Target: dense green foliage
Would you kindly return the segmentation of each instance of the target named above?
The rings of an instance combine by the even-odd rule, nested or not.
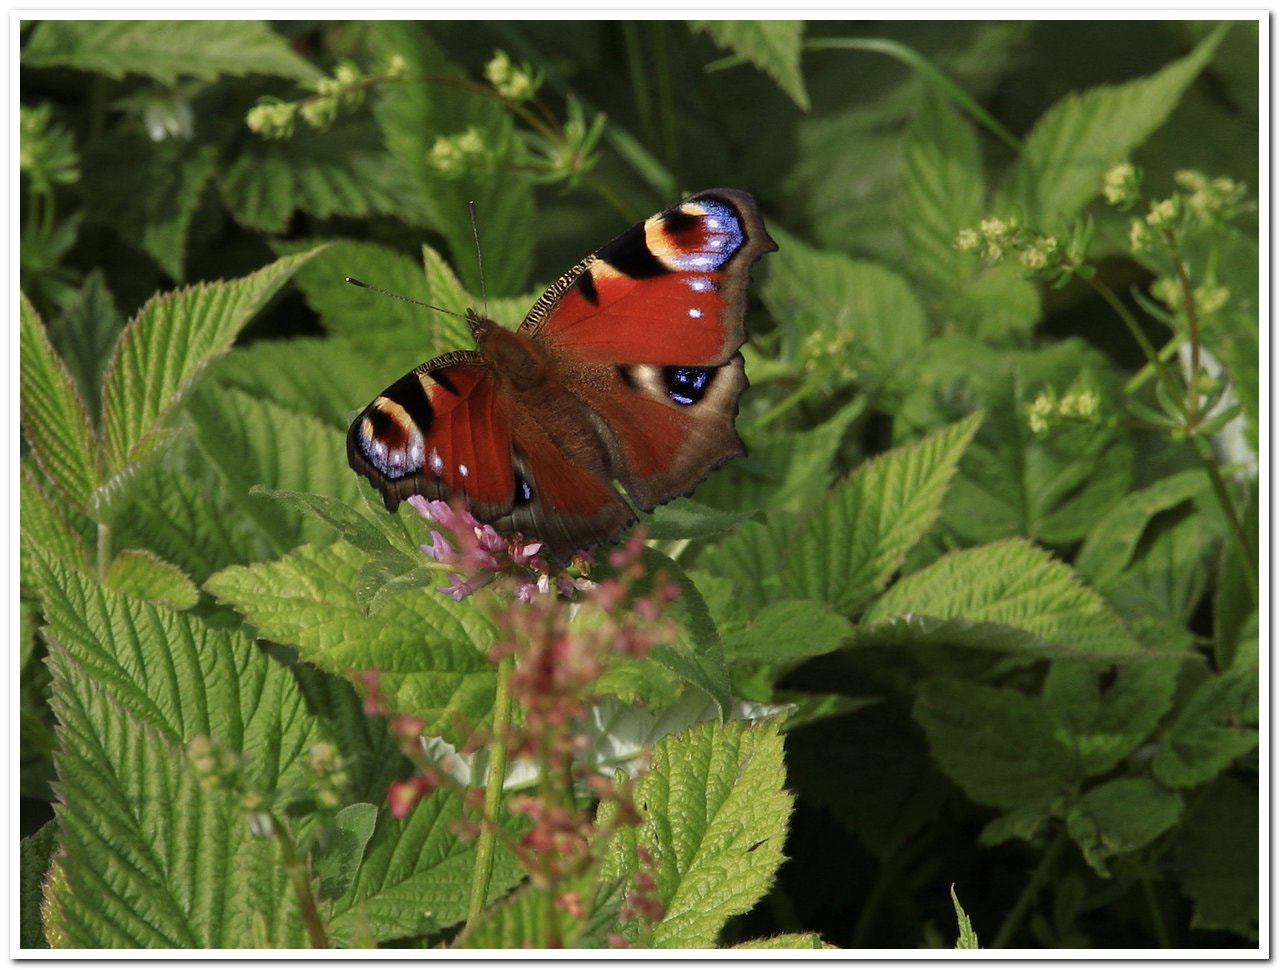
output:
[[[796,947],[1250,947],[1258,941],[1258,25],[1118,22],[966,23],[316,23],[47,21],[22,26],[21,127],[22,945],[101,947],[716,945]],[[494,717],[497,674],[485,654],[508,622],[483,599],[442,596],[420,550],[427,527],[407,504],[391,517],[346,466],[345,426],[380,389],[425,358],[470,344],[463,322],[343,284],[350,275],[453,311],[480,305],[512,327],[547,283],[625,226],[693,191],[721,184],[753,192],[779,249],[755,268],[740,429],[750,452],[648,519],[648,559],[679,584],[671,642],[606,671],[591,757],[614,767],[651,752],[635,784],[638,825],[612,827],[596,870],[557,887],[583,897],[557,916],[505,841],[492,858],[450,826],[475,808],[445,785],[398,818],[387,810],[388,787],[411,770],[388,720],[361,708],[374,669],[381,713],[406,712],[445,749]],[[623,900],[625,886],[643,886],[646,846],[660,919]],[[466,204],[478,204],[483,282]],[[485,867],[488,910],[467,900]]]

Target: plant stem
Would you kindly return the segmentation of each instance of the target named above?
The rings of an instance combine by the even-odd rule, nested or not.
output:
[[[104,581],[107,569],[111,559],[111,526],[100,521],[97,526],[97,537],[96,560],[97,580],[100,582]]]
[[[1242,566],[1255,604],[1259,602],[1259,590],[1256,566],[1256,557],[1249,540],[1216,461],[1211,453],[1211,446],[1202,438],[1196,438],[1198,456],[1210,480],[1216,498],[1228,522],[1231,533],[1239,552]]]
[[[310,882],[310,876],[305,862],[299,855],[289,832],[274,815],[271,819],[272,828],[284,856],[285,868],[294,889],[311,946],[315,948],[326,949],[330,947],[325,929],[320,917]]]
[[[991,944],[991,949],[1004,949],[1021,925],[1035,897],[1067,843],[1066,829],[1061,829],[1044,853],[1018,899],[1003,921]]]
[[[913,70],[945,95],[1019,155],[1022,150],[1022,142],[988,112],[962,88],[915,50],[898,42],[877,38],[821,38],[804,41],[804,48],[808,50],[859,50],[884,54],[894,58]]]
[[[484,823],[477,841],[475,863],[466,926],[471,927],[481,914],[487,901],[498,837],[497,833],[507,758],[507,738],[511,715],[509,688],[511,675],[514,668],[514,657],[506,656],[498,663],[493,722],[484,807]]]
[[[1143,331],[1138,321],[1109,286],[1099,280],[1095,274],[1088,281],[1093,288],[1109,305],[1125,325],[1146,356],[1149,364],[1155,371],[1158,378],[1164,384],[1174,400],[1182,399],[1182,391],[1174,374],[1169,371],[1159,353]]]
[[[1182,293],[1188,326],[1188,339],[1191,351],[1190,374],[1188,381],[1187,409],[1188,430],[1194,432],[1199,423],[1199,410],[1200,344],[1194,294],[1192,286],[1184,264],[1176,250],[1176,241],[1172,231],[1166,229],[1165,234],[1173,254],[1172,259],[1174,269]]]

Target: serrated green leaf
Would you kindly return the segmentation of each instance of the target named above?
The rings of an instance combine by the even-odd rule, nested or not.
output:
[[[173,280],[183,281],[187,236],[205,188],[216,171],[218,160],[217,146],[170,139],[157,146],[139,134],[123,133],[101,141],[87,160],[85,186],[93,219],[111,226],[124,240],[146,252]]]
[[[902,276],[875,262],[853,259],[843,253],[817,250],[774,227],[771,231],[779,242],[779,251],[771,260],[770,271],[760,294],[773,316],[795,327],[800,338],[820,334],[830,347],[824,345],[823,364],[838,369],[842,366],[876,383],[893,382],[922,346],[927,332],[924,310],[910,285]]]
[[[130,322],[117,343],[103,385],[103,429],[110,467],[117,471],[146,454],[149,446],[148,438],[156,433],[162,420],[183,397],[203,364],[228,349],[242,327],[309,257],[310,253],[281,259],[254,273],[233,281],[199,285],[153,297]]]
[[[326,541],[333,533],[314,516],[300,515],[252,489],[257,485],[289,492],[325,495],[349,504],[358,500],[358,481],[347,465],[343,433],[305,413],[290,409],[237,390],[215,388],[207,383],[188,400],[185,411],[192,419],[200,449],[226,481],[229,494],[244,514],[275,539],[282,550],[304,542]]]
[[[665,915],[653,931],[652,944],[661,947],[712,947],[726,919],[747,910],[769,889],[780,862],[793,798],[785,791],[781,741],[776,720],[751,724],[710,722],[697,725],[678,736],[668,736],[655,745],[649,771],[637,785],[635,801],[644,819],[636,840],[650,849],[655,861],[657,890]]]
[[[49,945],[42,925],[41,912],[45,880],[58,846],[56,820],[45,823],[35,834],[21,840],[20,846],[19,911],[19,938],[18,945],[25,949],[47,949]]]
[[[870,607],[864,618],[865,630],[858,630],[858,642],[910,641],[956,643],[976,647],[1025,652],[1033,656],[1066,656],[1114,660],[1150,657],[1129,634],[1118,616],[1066,566],[1024,540],[1013,539],[952,553],[898,582]],[[945,626],[932,620],[955,620],[964,622]]]
[[[1046,710],[1063,727],[1063,738],[1075,749],[1084,775],[1093,776],[1110,771],[1145,742],[1172,705],[1178,676],[1184,661],[1175,659],[1115,667],[1067,661],[1053,662],[1045,679],[1042,695]]]
[[[804,21],[766,20],[718,20],[714,21],[691,21],[690,26],[693,30],[707,34],[721,48],[727,50],[749,62],[769,76],[801,111],[809,110],[809,101],[801,68],[801,48],[805,26]]]
[[[191,615],[114,594],[52,560],[36,556],[38,583],[49,634],[49,657],[59,736],[57,803],[66,885],[50,902],[67,943],[74,946],[299,946],[306,938],[277,842],[251,836],[239,794],[202,787],[185,758],[184,745],[199,734],[244,758],[246,776],[277,806],[305,785],[306,753],[318,734],[289,671],[273,663],[245,637],[207,627]]]
[[[668,504],[660,506],[642,520],[645,538],[655,540],[681,540],[703,538],[726,532],[750,516],[749,512],[722,511],[699,503],[687,498],[679,498]]]
[[[229,206],[240,223],[265,232],[284,232],[294,211],[304,211],[320,219],[393,214],[408,224],[423,225],[425,220],[414,179],[381,148],[379,133],[368,117],[345,117],[323,131],[301,126],[289,139],[257,140],[249,143],[219,177],[219,185]]]
[[[698,500],[718,508],[731,510],[769,509],[771,527],[781,513],[810,511],[827,492],[834,476],[833,463],[839,449],[851,426],[867,409],[868,397],[859,396],[824,422],[799,434],[786,430],[757,431],[748,423],[741,429],[748,448],[748,456],[723,467],[700,485],[697,492]],[[767,567],[772,570],[776,564],[776,558]]]
[[[107,570],[102,582],[110,589],[141,599],[153,601],[180,609],[188,609],[196,605],[200,595],[193,582],[180,568],[146,549],[126,549],[117,553]]]
[[[272,552],[267,536],[252,525],[221,488],[214,488],[210,481],[198,480],[163,468],[149,467],[138,477],[131,492],[127,515],[122,516],[114,536],[115,546],[149,548],[165,559],[178,565],[200,583],[214,572],[231,564],[269,558]]]
[[[444,929],[461,921],[466,915],[475,857],[475,843],[457,839],[450,826],[464,816],[463,800],[455,793],[440,791],[418,803],[407,817],[398,820],[381,811],[354,880],[341,900],[337,900],[330,928],[333,941],[350,946],[365,926],[377,940],[401,939]],[[491,902],[523,878],[511,852],[499,842],[490,883]]]
[[[37,24],[22,51],[22,62],[29,67],[64,67],[97,72],[118,80],[131,73],[152,77],[166,85],[174,85],[181,76],[212,80],[222,75],[263,74],[309,81],[320,73],[290,49],[285,39],[259,21],[141,20],[47,20]]]
[[[1066,830],[1080,848],[1090,866],[1102,877],[1109,877],[1108,862],[1114,857],[1138,849],[1151,842],[1176,824],[1183,808],[1182,797],[1147,778],[1121,778],[1101,783],[1071,803],[1066,812]]]
[[[1257,940],[1259,927],[1259,864],[1264,855],[1259,854],[1259,792],[1225,775],[1189,801],[1183,822],[1171,837],[1170,865],[1181,885],[1182,890],[1195,904],[1190,926],[1202,930],[1223,930],[1239,934],[1247,939]]]
[[[1211,780],[1228,767],[1232,761],[1254,750],[1258,743],[1258,723],[1259,683],[1256,670],[1240,670],[1221,674],[1207,675],[1181,707],[1162,739],[1152,764],[1155,777],[1168,786],[1177,788],[1192,787]]]
[[[793,517],[785,514],[773,514],[766,523],[751,521],[743,523],[726,539],[704,551],[698,561],[699,565],[715,575],[731,580],[744,600],[763,604],[777,599],[781,594],[781,583],[778,570],[783,558],[791,534],[797,524]]]
[[[1146,488],[1129,493],[1105,511],[1088,534],[1075,560],[1075,568],[1095,586],[1104,590],[1117,579],[1128,565],[1152,518],[1159,513],[1205,494],[1209,483],[1203,471],[1187,470],[1162,479]]]
[[[43,324],[33,306],[23,295],[20,301],[20,373],[21,419],[26,440],[47,481],[81,511],[87,508],[90,495],[99,482],[98,443],[87,409],[66,366],[55,352]]]
[[[475,126],[479,131],[487,149],[501,159],[516,146],[513,116],[503,105],[467,90],[444,85],[405,85],[387,86],[374,108],[389,151],[408,171],[415,173],[431,224],[447,240],[452,261],[472,292],[482,292],[468,203],[476,202],[480,240],[501,241],[502,260],[488,260],[486,272],[488,290],[496,295],[520,292],[527,286],[533,262],[533,227],[536,223],[531,179],[511,171],[499,177],[470,176],[454,180],[444,179],[432,166],[424,164],[438,136],[456,136]],[[368,40],[374,56],[384,61],[395,54],[404,58],[410,76],[461,76],[466,73],[435,43],[428,25],[403,21],[380,21],[370,24]]]
[[[103,272],[98,268],[89,273],[72,301],[64,307],[61,315],[49,325],[49,337],[75,380],[92,419],[96,424],[100,419],[102,377],[110,351],[125,322],[116,305]]]
[[[485,655],[496,635],[492,620],[469,602],[458,603],[432,589],[413,589],[387,602],[375,617],[365,616],[354,593],[357,575],[369,555],[342,541],[323,548],[303,547],[273,562],[227,569],[211,578],[205,587],[246,616],[263,637],[297,646],[302,658],[337,676],[348,677],[359,671],[377,670],[380,696],[387,710],[418,714],[426,720],[425,732],[457,739],[460,721],[474,726],[484,722],[492,708],[495,672]]]
[[[893,450],[863,465],[838,486],[798,532],[783,568],[783,587],[794,596],[820,600],[843,614],[856,611],[887,582],[906,554],[934,522],[948,484],[965,449],[982,419],[976,414],[917,443]]]
[[[834,949],[832,945],[824,943],[821,937],[816,933],[786,933],[771,937],[746,941],[734,945],[731,949],[736,950],[749,950]]]
[[[475,346],[464,319],[406,303],[345,282],[348,275],[379,288],[459,314],[475,303],[440,257],[428,247],[423,247],[423,265],[387,247],[371,243],[340,240],[331,243],[297,274],[296,283],[330,335],[347,338],[344,346],[356,362],[368,361],[370,368],[367,376],[356,370],[362,381],[345,405],[340,420],[345,424],[378,393],[398,377],[433,356],[449,351]],[[276,248],[293,250],[293,244]]]
[[[943,525],[970,545],[1019,535],[1053,545],[1066,545],[1079,540],[1096,523],[1098,514],[1127,492],[1133,473],[1133,447],[1118,428],[1079,424],[1057,426],[1042,438],[1031,434],[1026,409],[1045,388],[1063,390],[1078,385],[1098,390],[1102,414],[1114,407],[1115,369],[1101,354],[1074,338],[1034,351],[997,352],[969,339],[934,340],[925,350],[928,359],[915,372],[920,383],[916,398],[906,401],[904,425],[928,428],[980,405],[986,415],[943,502]]]
[[[670,607],[687,635],[679,645],[658,644],[650,653],[651,657],[684,680],[702,690],[715,701],[724,717],[732,702],[731,687],[722,644],[709,610],[695,584],[679,564],[657,550],[647,547],[642,555],[647,575],[663,577],[679,586],[680,594]]]
[[[976,273],[979,263],[972,255],[958,250],[953,243],[961,229],[976,227],[983,215],[984,187],[979,146],[972,126],[939,98],[928,98],[912,125],[903,154],[900,203],[901,222],[912,263],[917,272],[940,289],[949,290],[962,286]]]
[[[409,557],[410,549],[415,555],[417,550],[403,531],[397,533],[394,525],[401,521],[391,515],[372,520],[349,505],[327,495],[283,490],[271,490],[256,486],[250,490],[251,494],[267,498],[319,518],[339,533],[345,541],[367,552],[386,556],[401,566],[397,574],[404,571],[407,566],[416,565],[419,560]]]
[[[998,195],[994,210],[1002,215],[1021,211],[1026,224],[1051,233],[1076,216],[1087,202],[1099,194],[1102,176],[1110,167],[1122,161],[1167,119],[1187,89],[1211,58],[1228,27],[1224,24],[1185,56],[1151,76],[1116,86],[1103,85],[1082,93],[1072,93],[1046,111],[1026,139],[1022,155]]]
[[[978,938],[972,927],[971,921],[961,906],[953,884],[950,889],[950,893],[957,919],[959,934],[955,945],[955,949],[980,949]]]
[[[725,655],[730,662],[751,661],[782,663],[818,656],[834,651],[853,635],[854,628],[847,618],[828,609],[825,605],[811,601],[789,599],[763,606],[742,628],[721,630],[724,643]]]
[[[1045,805],[1058,795],[1069,790],[1077,778],[1075,755],[1061,743],[1054,723],[1039,701],[1008,689],[991,687],[957,679],[934,678],[923,683],[913,707],[913,718],[924,728],[932,753],[944,772],[978,803],[1006,809]]]
[[[29,541],[42,546],[52,555],[64,563],[85,571],[89,569],[88,547],[82,534],[78,533],[57,501],[39,485],[33,472],[24,466],[21,473],[19,499],[19,520],[22,533],[20,544],[20,575],[22,582],[27,583],[31,570],[27,553]]]

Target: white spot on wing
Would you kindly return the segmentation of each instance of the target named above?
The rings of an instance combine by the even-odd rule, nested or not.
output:
[[[468,466],[465,464],[460,463],[457,467],[460,475],[465,478],[469,476],[470,472]]]

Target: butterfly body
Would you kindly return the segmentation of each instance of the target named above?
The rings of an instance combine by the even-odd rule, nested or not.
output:
[[[745,295],[751,263],[774,248],[750,196],[730,189],[701,192],[631,228],[560,277],[538,300],[515,332],[471,312],[467,315],[477,350],[451,352],[425,363],[390,386],[361,413],[348,432],[348,456],[353,469],[371,479],[391,510],[410,495],[463,500],[479,520],[541,539],[551,554],[564,559],[580,548],[615,538],[636,516],[611,484],[619,481],[637,505],[646,510],[690,491],[715,466],[745,451],[732,424],[747,381],[739,349],[744,340]]]

